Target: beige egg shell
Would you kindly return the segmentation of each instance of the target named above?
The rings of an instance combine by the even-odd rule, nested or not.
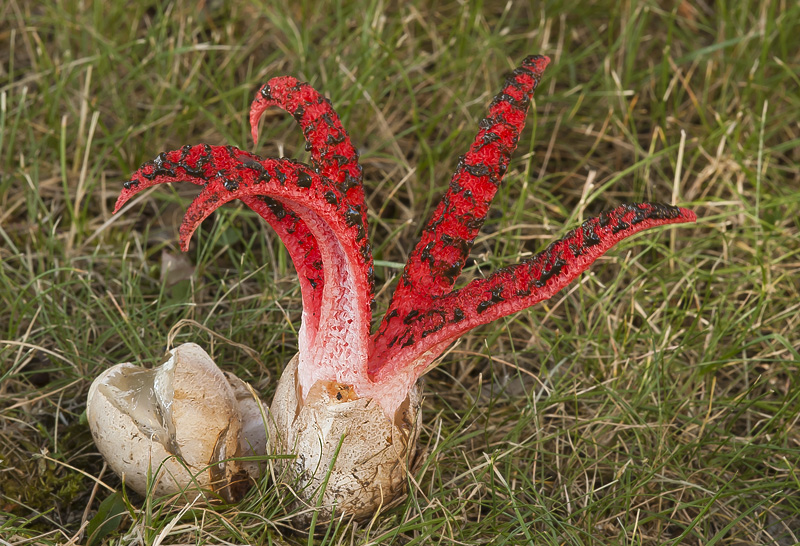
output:
[[[250,457],[259,456],[262,460],[240,461],[240,465],[249,475],[253,480],[257,480],[264,472],[267,467],[266,451],[267,447],[267,423],[269,412],[269,408],[263,401],[256,397],[244,381],[230,372],[223,372],[232,388],[239,407],[242,425],[237,453],[237,457]]]
[[[185,344],[173,349],[169,361],[151,371],[156,379],[151,386],[145,386],[132,404],[120,404],[119,396],[120,375],[147,371],[130,363],[120,364],[107,370],[94,381],[90,389],[87,404],[87,418],[96,445],[112,469],[125,480],[126,485],[140,494],[147,494],[147,472],[158,473],[154,481],[154,495],[159,496],[177,493],[194,484],[202,489],[216,491],[229,501],[236,497],[234,484],[244,482],[241,468],[234,462],[218,462],[236,455],[241,425],[241,419],[233,390],[223,374],[203,349],[195,344]],[[166,427],[158,439],[149,429],[141,427],[130,415],[137,411],[137,404],[156,403],[157,396],[166,403],[157,407],[154,414],[163,417]]]
[[[359,399],[349,387],[330,382],[318,382],[310,389],[303,406],[298,405],[297,356],[288,365],[279,381],[270,411],[270,434],[271,452],[277,454],[297,454],[296,459],[276,459],[276,473],[280,480],[291,485],[298,494],[305,508],[316,507],[319,497],[319,490],[327,477],[328,483],[323,495],[319,517],[321,522],[345,513],[359,519],[370,517],[405,492],[408,470],[413,467],[419,430],[418,416],[421,399],[416,385],[391,422],[379,405],[372,399]],[[309,522],[313,513],[309,510],[297,517],[295,521],[298,525]],[[338,454],[331,468],[338,447]]]

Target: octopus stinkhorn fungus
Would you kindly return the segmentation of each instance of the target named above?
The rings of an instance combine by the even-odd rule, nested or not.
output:
[[[198,224],[223,204],[238,198],[264,218],[281,237],[297,270],[304,305],[297,354],[280,379],[269,417],[270,447],[274,452],[295,454],[278,474],[295,486],[300,499],[326,516],[341,512],[365,517],[391,502],[405,488],[406,474],[415,456],[419,405],[418,379],[454,340],[469,330],[552,297],[617,242],[645,229],[661,225],[696,221],[695,213],[677,206],[646,203],[622,205],[584,223],[531,259],[453,289],[518,142],[532,95],[549,61],[547,56],[530,56],[508,76],[502,89],[495,97],[468,152],[461,158],[447,190],[409,258],[387,310],[375,333],[371,333],[374,299],[373,260],[368,238],[366,209],[358,153],[328,100],[307,84],[290,77],[273,78],[259,90],[249,112],[252,135],[256,141],[260,116],[269,107],[278,106],[292,115],[302,128],[311,157],[309,166],[290,159],[266,159],[231,146],[195,145],[164,153],[140,167],[124,185],[115,213],[136,193],[159,183],[189,181],[204,188],[188,209],[179,233],[184,251]]]

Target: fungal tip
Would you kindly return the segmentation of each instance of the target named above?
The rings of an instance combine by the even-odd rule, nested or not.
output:
[[[257,115],[255,122],[251,113],[251,135],[253,142],[254,145],[257,145],[258,139],[258,123],[257,119]]]
[[[127,192],[123,192],[123,193],[119,195],[115,204],[112,215],[118,213],[123,206],[127,202],[128,198],[125,194]]]
[[[680,212],[682,217],[684,218],[686,223],[695,223],[697,220],[697,216],[695,212],[689,209],[683,208],[684,207],[679,207]]]
[[[523,65],[532,65],[531,68],[540,75],[541,75],[549,64],[551,60],[549,56],[545,55],[531,55],[524,60]]]
[[[118,213],[127,202],[136,194],[139,189],[137,186],[139,185],[137,179],[132,180],[124,183],[123,185],[124,187],[117,199],[114,206],[113,213],[114,214]]]
[[[180,240],[180,248],[182,252],[188,252],[189,248],[189,244],[191,239],[192,233],[188,233],[188,235],[184,235],[184,233],[181,233]]]

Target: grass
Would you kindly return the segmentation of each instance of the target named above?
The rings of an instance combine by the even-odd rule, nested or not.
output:
[[[98,509],[122,516],[100,533],[104,544],[794,544],[800,541],[800,128],[800,8],[795,2],[650,2],[444,3],[433,10],[426,1],[339,3],[323,9],[313,2],[137,3],[9,0],[0,6],[0,310],[0,544],[84,544]],[[455,167],[503,75],[530,52],[553,57],[507,177],[474,253],[467,277],[517,262],[588,217],[628,200],[674,201],[698,211],[698,224],[646,233],[614,249],[577,282],[543,305],[470,333],[427,378],[422,441],[429,454],[402,505],[366,524],[343,522],[310,539],[288,530],[287,490],[264,481],[237,507],[186,506],[187,499],[144,499],[126,490],[101,461],[84,420],[85,397],[92,378],[114,363],[133,359],[150,365],[162,358],[172,326],[175,342],[198,341],[226,368],[251,382],[269,400],[279,372],[295,351],[301,298],[286,253],[261,221],[242,207],[228,206],[204,224],[187,256],[194,273],[185,279],[162,278],[162,261],[177,253],[177,228],[192,188],[157,188],[119,218],[109,214],[121,184],[140,163],[186,143],[234,144],[252,150],[245,115],[256,87],[274,75],[293,73],[329,95],[362,154],[379,286],[394,279]],[[275,112],[264,122],[258,153],[305,158],[301,135],[290,117]],[[254,349],[258,362],[236,343]],[[391,289],[378,294],[384,307]]]

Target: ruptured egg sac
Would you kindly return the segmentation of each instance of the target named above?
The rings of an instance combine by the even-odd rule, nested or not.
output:
[[[126,486],[143,495],[151,491],[156,496],[170,495],[189,489],[200,489],[232,502],[242,497],[258,474],[260,465],[231,460],[244,455],[263,455],[266,443],[266,428],[263,424],[261,402],[253,400],[244,382],[230,374],[226,376],[199,345],[187,343],[173,349],[164,364],[148,369],[129,363],[118,364],[103,372],[90,387],[87,403],[87,417],[94,441],[111,468],[124,480]],[[243,425],[243,408],[250,422]],[[242,435],[243,427],[250,431],[247,439]]]

